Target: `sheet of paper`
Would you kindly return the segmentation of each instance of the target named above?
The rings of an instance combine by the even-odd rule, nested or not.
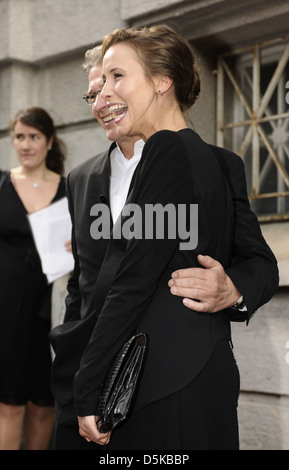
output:
[[[47,278],[49,283],[69,272],[73,270],[74,262],[72,253],[66,251],[64,243],[71,239],[71,221],[68,206],[68,199],[65,197],[60,200],[43,209],[28,215],[28,219],[31,227],[37,250],[41,259],[42,269]]]

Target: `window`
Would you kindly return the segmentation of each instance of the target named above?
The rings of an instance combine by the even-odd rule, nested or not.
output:
[[[217,101],[217,144],[231,149],[241,157],[245,164],[247,178],[248,194],[252,207],[260,221],[289,220],[289,37],[251,46],[220,56],[218,64]]]

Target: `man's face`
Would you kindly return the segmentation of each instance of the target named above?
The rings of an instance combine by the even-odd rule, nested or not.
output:
[[[103,122],[98,115],[98,110],[105,105],[105,102],[101,95],[101,91],[103,86],[102,69],[101,65],[92,68],[89,73],[88,78],[88,90],[87,95],[95,95],[95,99],[92,104],[92,111],[94,116],[97,120],[100,125],[104,128]]]

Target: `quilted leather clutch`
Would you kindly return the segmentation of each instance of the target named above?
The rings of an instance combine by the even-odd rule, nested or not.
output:
[[[100,432],[105,433],[112,430],[121,422],[126,418],[130,408],[140,373],[147,342],[145,334],[141,333],[134,336],[127,341],[115,358],[101,389],[101,394],[98,402],[96,414],[98,416],[97,425]]]

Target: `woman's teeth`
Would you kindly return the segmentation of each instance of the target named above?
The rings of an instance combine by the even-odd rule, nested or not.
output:
[[[125,116],[125,112],[120,113],[121,110],[126,110],[127,108],[125,105],[117,104],[109,106],[108,105],[107,110],[111,113],[104,117],[103,118],[103,122],[106,123],[112,121],[110,120],[115,120],[115,122],[119,121],[121,119]]]

